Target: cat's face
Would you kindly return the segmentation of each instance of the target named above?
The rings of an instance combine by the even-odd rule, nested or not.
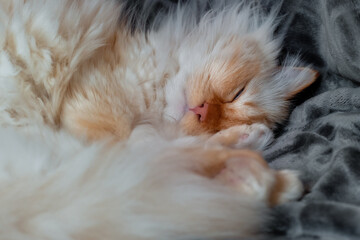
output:
[[[186,83],[185,95],[187,104],[187,108],[183,117],[180,122],[182,127],[188,134],[195,135],[206,133],[212,134],[224,129],[237,125],[244,124],[263,123],[269,127],[273,127],[275,123],[282,121],[287,114],[288,99],[298,92],[311,84],[316,78],[317,73],[309,69],[292,67],[279,67],[271,56],[266,56],[256,42],[252,41],[235,42],[225,45],[221,52],[209,59],[191,74]]]

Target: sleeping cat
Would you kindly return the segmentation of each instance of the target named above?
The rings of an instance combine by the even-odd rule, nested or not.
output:
[[[287,116],[288,100],[315,80],[317,72],[299,66],[298,59],[287,59],[287,66],[278,66],[276,59],[280,50],[281,39],[274,38],[275,12],[265,16],[258,7],[239,3],[226,7],[219,6],[199,19],[189,7],[183,6],[173,11],[156,30],[130,32],[126,20],[118,21],[123,9],[119,1],[81,0],[0,0],[0,123],[11,128],[10,132],[2,130],[7,138],[15,140],[3,145],[2,151],[13,148],[21,149],[29,159],[39,163],[40,168],[26,174],[37,180],[24,181],[22,169],[7,181],[21,189],[32,189],[22,192],[9,190],[7,182],[1,190],[20,201],[0,200],[1,207],[12,209],[18,221],[0,223],[9,227],[4,237],[16,239],[96,239],[100,238],[115,239],[173,239],[242,237],[252,234],[266,214],[263,203],[271,205],[295,199],[301,195],[302,187],[294,172],[285,170],[277,172],[270,169],[260,155],[244,148],[259,150],[264,148],[272,138],[271,129]],[[5,172],[9,165],[25,161],[14,152],[0,159]],[[41,146],[35,153],[25,147],[30,141],[28,135]],[[27,203],[26,214],[21,214],[22,200]],[[68,196],[68,201],[60,201],[59,191]],[[40,135],[54,140],[49,145]],[[37,207],[32,201],[39,201],[43,204]],[[5,212],[2,216],[13,216]],[[16,134],[23,134],[24,140]]]

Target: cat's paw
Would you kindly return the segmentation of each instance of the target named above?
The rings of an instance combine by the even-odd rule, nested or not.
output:
[[[238,149],[245,148],[249,148],[255,150],[261,150],[265,148],[273,139],[273,134],[271,130],[266,126],[264,124],[260,124],[256,123],[251,125],[240,125],[231,127],[227,129],[221,131],[209,138],[207,144],[212,145],[219,145]]]
[[[296,200],[298,199],[303,195],[304,189],[303,185],[299,178],[299,174],[297,171],[284,169],[286,170],[281,170],[276,172],[276,181],[272,189],[271,194],[269,197],[269,201],[271,205],[280,204],[290,201]]]
[[[276,182],[276,172],[269,168],[267,164],[264,160],[260,155],[250,151],[245,151],[247,152],[242,153],[237,156],[234,156],[226,161],[225,166],[222,170],[214,179],[219,182],[235,190],[240,193],[248,196],[254,199],[263,201],[268,202],[269,198],[272,194],[273,187]]]
[[[192,168],[202,175],[235,191],[241,194],[267,203],[272,206],[278,204],[297,199],[303,194],[303,186],[296,172],[291,170],[282,170],[278,171],[270,168],[262,156],[257,152],[245,149],[240,150],[221,148],[211,148],[207,149],[194,149],[191,153],[192,159],[198,159],[192,162]]]
[[[250,151],[248,151],[237,156],[234,156],[226,161],[225,166],[214,178],[217,181],[235,190],[240,193],[255,199],[266,202],[272,206],[299,199],[302,195],[304,189],[301,181],[299,180],[297,172],[290,170],[283,170],[277,171],[269,168],[264,159],[259,155]]]

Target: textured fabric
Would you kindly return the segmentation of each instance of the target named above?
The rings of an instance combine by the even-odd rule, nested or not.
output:
[[[294,110],[284,132],[264,154],[272,167],[295,169],[300,171],[300,175],[309,192],[305,195],[301,201],[289,203],[274,210],[275,219],[269,224],[271,231],[275,232],[280,235],[290,236],[283,239],[303,239],[304,235],[322,237],[319,239],[329,239],[329,236],[334,235],[334,239],[343,239],[335,236],[360,238],[360,113],[360,88],[343,88],[326,92],[309,100]]]
[[[293,110],[288,121],[278,128],[277,137],[273,144],[265,151],[264,155],[272,167],[278,169],[294,169],[299,171],[308,191],[301,200],[280,206],[273,210],[273,218],[267,223],[268,235],[263,239],[286,240],[325,240],[360,239],[360,52],[360,0],[283,0],[279,14],[282,18],[276,33],[285,36],[283,50],[279,60],[280,64],[286,54],[300,54],[304,61],[320,72],[321,76],[317,82],[296,97],[293,101]],[[178,1],[162,0],[136,1],[138,5],[136,13],[151,15],[156,12],[165,12]],[[188,2],[199,9],[199,14],[219,1],[185,0],[179,2]],[[279,4],[279,0],[261,0],[265,10]],[[151,24],[150,19],[146,25]],[[143,8],[138,6],[147,6]]]
[[[284,52],[292,54],[299,53],[303,56],[304,60],[313,65],[322,75],[317,83],[296,99],[300,105],[295,107],[288,121],[274,143],[265,153],[266,158],[274,168],[288,168],[298,170],[309,192],[298,202],[292,202],[274,209],[274,218],[269,224],[269,230],[279,237],[270,239],[295,239],[299,240],[322,239],[326,240],[335,239],[360,239],[360,89],[357,85],[360,81],[360,1],[344,0],[346,1],[326,0],[315,1],[307,0],[286,0],[283,5],[281,13],[286,14],[284,19],[279,28],[279,32],[285,33]]]

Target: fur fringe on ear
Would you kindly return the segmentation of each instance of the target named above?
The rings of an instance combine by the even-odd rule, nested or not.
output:
[[[257,96],[258,102],[262,104],[262,109],[266,112],[269,119],[274,122],[279,123],[288,116],[289,99],[293,97],[296,94],[312,84],[318,76],[317,71],[311,69],[311,66],[304,67],[299,56],[294,56],[292,57],[287,57],[283,62],[283,66],[278,67],[269,78],[268,81],[263,82],[260,88],[263,89]]]
[[[303,67],[298,57],[287,57],[283,62],[283,66],[280,67],[280,71],[275,76],[273,83],[281,89],[282,89],[284,99],[289,99],[309,86],[314,83],[318,76],[318,72],[312,69],[310,65]]]

